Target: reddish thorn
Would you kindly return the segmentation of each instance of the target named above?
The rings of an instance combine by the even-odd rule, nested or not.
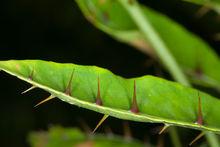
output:
[[[102,104],[102,103],[101,99],[96,99],[96,104],[101,106]]]
[[[65,94],[70,95],[71,97],[72,93],[71,94],[72,87],[71,89],[72,85],[72,81],[74,73],[74,69],[73,69],[69,82],[65,91]]]
[[[197,123],[200,125],[204,124],[203,123],[202,109],[201,106],[201,98],[198,92],[198,114]]]
[[[34,70],[33,68],[31,72],[31,73],[28,78],[31,80],[33,80]]]
[[[100,89],[100,79],[98,75],[98,87],[97,91],[96,104],[101,106],[102,104],[101,96]]]
[[[140,112],[139,111],[137,103],[136,94],[136,82],[134,79],[134,86],[133,99],[132,103],[131,112],[136,113]]]
[[[72,88],[68,87],[67,88],[65,91],[65,94],[71,96],[72,94],[71,95],[71,90],[70,89]]]

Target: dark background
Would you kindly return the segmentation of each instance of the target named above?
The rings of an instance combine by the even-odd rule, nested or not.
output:
[[[91,25],[84,17],[74,1],[70,0],[6,0],[0,2],[0,36],[0,60],[17,59],[37,59],[48,60],[58,62],[65,62],[90,65],[95,65],[106,68],[121,76],[128,77],[133,77],[148,74],[166,76],[167,74],[158,63],[158,61],[153,62],[149,67],[148,63],[151,58],[143,54],[131,47],[116,41],[111,38]],[[91,111],[86,110],[67,104],[56,99],[50,101],[37,108],[32,107],[49,94],[38,89],[24,95],[19,94],[30,86],[24,82],[2,72],[0,74],[0,117],[0,134],[1,146],[27,146],[27,136],[30,131],[37,130],[45,130],[51,125],[57,124],[64,126],[80,126],[79,119],[83,119],[92,129],[101,117],[101,115]],[[141,2],[169,16],[206,40],[219,52],[219,42],[213,40],[213,35],[220,31],[220,21],[212,11],[200,18],[196,18],[194,14],[200,7],[177,1],[170,0],[165,3],[161,0],[160,2],[152,0],[145,1],[143,0]],[[158,125],[129,122],[133,132],[133,136],[142,140],[147,138],[156,144],[158,136],[163,138],[163,135],[159,136],[154,133]],[[122,134],[123,125],[121,120],[111,118],[97,131],[102,133],[104,126],[110,126],[115,133]],[[185,143],[189,143],[192,137],[183,138]],[[183,128],[182,136],[189,131]],[[190,130],[192,136],[197,132]]]

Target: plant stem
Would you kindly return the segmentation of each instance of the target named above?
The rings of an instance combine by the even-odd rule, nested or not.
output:
[[[210,132],[206,132],[205,135],[206,138],[209,143],[210,146],[213,147],[220,147],[219,145],[218,138],[216,135]]]
[[[162,40],[160,38],[151,25],[147,19],[143,14],[137,2],[135,1],[133,1],[132,5],[127,2],[129,1],[123,0],[119,0],[119,1],[124,7],[128,12],[136,24],[143,34],[146,40],[148,40],[155,50],[157,54],[162,61],[166,67],[170,72],[176,81],[177,81],[187,86],[189,86],[190,85],[185,76],[177,64],[175,60],[172,56]],[[175,147],[181,147],[181,143],[179,138],[177,132],[176,128],[172,128],[170,132],[170,136],[173,143]]]
[[[190,83],[177,63],[175,59],[170,52],[168,48],[149,22],[148,18],[144,15],[137,1],[135,0],[130,1],[126,0],[118,0],[121,4],[127,11],[130,15],[139,29],[143,34],[143,35],[147,42],[151,43],[150,44],[154,49],[156,53],[162,62],[176,81],[186,86],[192,87]],[[176,147],[180,147],[181,145],[177,132],[175,128],[171,128],[173,129],[170,132],[170,134],[172,141]],[[216,135],[212,133],[209,133],[205,135],[211,145],[216,145],[216,147],[219,147],[218,139],[217,139]]]
[[[154,49],[156,52],[156,53],[162,62],[170,72],[170,73],[176,81],[177,81],[187,86],[191,85],[190,84],[175,60],[171,54],[163,41],[151,25],[147,18],[148,17],[145,17],[138,3],[134,0],[133,1],[131,5],[128,1],[129,0],[119,0],[119,1],[124,7],[128,12],[134,21],[137,26],[143,34],[143,35],[145,38],[150,44]]]
[[[171,127],[170,129],[169,127],[169,134],[171,138],[171,140],[173,144],[173,146],[177,147],[181,147],[182,146],[180,141],[178,135],[177,129],[175,127]]]

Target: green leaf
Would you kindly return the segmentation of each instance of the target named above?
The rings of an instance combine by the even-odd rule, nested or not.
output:
[[[143,122],[162,123],[169,125],[178,126],[195,129],[211,131],[216,133],[220,133],[220,116],[219,118],[220,110],[220,100],[205,93],[200,91],[199,94],[201,98],[201,103],[199,103],[198,92],[196,89],[187,87],[175,82],[171,82],[163,79],[151,76],[146,76],[129,79],[122,78],[105,69],[94,66],[84,66],[73,64],[63,64],[38,60],[10,60],[8,61],[0,61],[0,69],[25,81],[50,93],[63,101],[74,105],[118,118],[123,119]],[[134,100],[135,100],[138,111],[131,111],[134,105]],[[100,105],[96,104],[98,98],[101,102]],[[197,122],[199,118],[202,119],[202,124]],[[197,108],[201,105],[201,111]],[[203,115],[198,115],[200,111]]]
[[[91,135],[84,133],[78,129],[76,128],[65,128],[57,126],[53,126],[47,131],[49,132],[32,132],[29,136],[28,140],[32,147],[41,147],[45,146],[50,147],[62,147],[60,146],[67,147],[74,147],[72,146],[81,147],[85,146],[98,147],[104,147],[102,146],[109,147],[115,146],[120,147],[139,147],[144,146],[143,143],[133,139],[129,140],[126,140],[119,136],[114,135],[110,137],[108,137],[102,134],[97,134]]]
[[[175,58],[178,63],[187,75],[188,75],[192,82],[205,86],[210,86],[217,89],[220,89],[220,68],[218,68],[220,65],[219,57],[217,55],[209,45],[199,37],[185,29],[184,27],[165,16],[147,7],[142,6],[142,10],[145,16],[150,22],[171,53]],[[87,19],[97,27],[110,35],[120,41],[130,44],[134,46],[138,49],[155,57],[155,53],[149,42],[146,42],[143,35],[134,22],[128,13],[124,8],[118,1],[106,0],[103,2],[96,0],[90,1],[92,0],[77,0],[78,5],[84,14]]]

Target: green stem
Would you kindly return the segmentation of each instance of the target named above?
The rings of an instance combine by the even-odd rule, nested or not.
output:
[[[177,81],[187,86],[191,85],[190,84],[175,60],[171,54],[163,41],[151,25],[147,18],[148,17],[145,17],[138,3],[134,0],[133,0],[132,4],[130,3],[126,0],[119,0],[119,1],[124,7],[128,12],[140,30],[145,38],[149,42],[156,52],[158,56],[161,60],[162,62],[170,72],[170,73],[174,78]]]
[[[157,33],[152,26],[149,21],[147,17],[143,14],[141,9],[137,1],[136,0],[132,0],[132,3],[127,0],[118,0],[121,4],[125,8],[132,18],[139,29],[143,34],[145,38],[151,45],[154,49],[156,53],[158,56],[175,80],[184,85],[191,87],[190,83],[177,63],[175,59],[169,51],[168,47],[166,46],[164,42]],[[180,140],[179,140],[177,132],[175,128],[174,127],[170,133],[171,137],[171,138],[175,146],[181,146]],[[218,140],[215,134],[210,133],[206,136],[211,146],[213,144],[218,145]]]
[[[210,146],[213,147],[220,147],[219,145],[218,138],[216,135],[210,132],[206,132],[205,135],[206,138],[209,143]]]
[[[133,1],[132,5],[127,2],[129,1],[123,0],[119,0],[119,1],[124,7],[128,12],[136,24],[143,34],[146,40],[148,40],[155,50],[157,54],[162,61],[166,67],[170,72],[176,81],[178,81],[183,84],[188,86],[190,85],[185,76],[177,64],[175,60],[167,48],[164,43],[160,38],[151,25],[147,19],[143,14],[137,2],[135,1]],[[170,132],[170,136],[173,143],[176,147],[181,147],[181,143],[179,138],[177,132],[176,128],[172,128]]]
[[[177,147],[181,147],[182,146],[180,141],[178,135],[177,129],[175,127],[171,127],[170,129],[169,127],[169,134],[171,138],[171,140],[173,144],[173,146]]]

